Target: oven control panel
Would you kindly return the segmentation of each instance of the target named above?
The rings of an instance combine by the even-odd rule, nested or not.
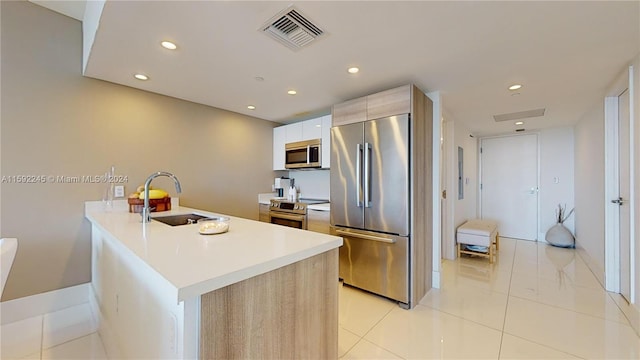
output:
[[[305,203],[293,202],[278,200],[271,200],[270,205],[271,211],[291,212],[292,213],[306,214],[307,207]]]

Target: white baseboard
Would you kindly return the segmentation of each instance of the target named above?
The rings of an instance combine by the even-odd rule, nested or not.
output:
[[[90,303],[91,284],[87,283],[81,285],[27,297],[17,299],[1,303],[2,321],[0,341],[1,358],[20,358],[40,353],[44,350],[74,339],[88,335],[96,331],[97,326]]]
[[[637,307],[628,303],[620,294],[616,293],[609,293],[611,297],[630,322],[631,327],[632,327],[638,336],[640,336],[640,312]]]
[[[578,254],[586,264],[591,271],[606,291],[607,288],[605,282],[605,269],[600,267],[592,257],[588,253],[585,249],[576,242],[576,250]]]
[[[89,302],[91,283],[86,283],[78,285],[35,295],[20,298],[0,303],[1,325],[12,323],[29,318],[59,311],[69,307]]]
[[[440,288],[440,272],[438,271],[432,271],[432,288]]]

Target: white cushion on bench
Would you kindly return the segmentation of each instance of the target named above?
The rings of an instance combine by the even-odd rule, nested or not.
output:
[[[457,229],[457,242],[461,244],[486,246],[490,246],[493,240],[495,239],[497,230],[497,223],[493,221],[487,220],[474,219],[466,222]]]

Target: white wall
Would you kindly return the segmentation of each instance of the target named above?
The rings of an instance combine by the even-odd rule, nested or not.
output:
[[[454,122],[454,142],[453,155],[449,163],[453,168],[453,185],[451,193],[455,204],[454,217],[454,227],[456,228],[467,220],[477,217],[478,168],[477,138],[469,136],[470,131],[459,122]],[[463,181],[464,185],[463,194],[463,199],[459,199],[458,182],[458,147],[463,148]]]
[[[442,258],[453,260],[456,256],[455,245],[456,228],[468,220],[477,217],[478,175],[478,153],[477,138],[471,137],[470,132],[460,121],[456,121],[446,111],[444,115],[443,150],[443,188],[447,193],[447,197],[443,202],[443,224]],[[458,182],[458,147],[463,148],[463,168],[464,194],[463,199],[459,199]]]
[[[604,215],[605,206],[604,201],[605,194],[604,187],[604,101],[598,101],[585,115],[574,128],[575,180],[575,226],[576,246],[580,252],[586,256],[585,260],[596,276],[603,282],[605,265],[604,260],[604,240],[605,236]]]
[[[615,267],[608,263],[605,268],[605,210],[607,198],[605,198],[605,127],[604,96],[617,96],[620,88],[620,79],[616,79],[603,95],[603,99],[597,103],[585,115],[575,127],[575,168],[576,237],[578,249],[595,275],[604,283],[604,271],[617,271]],[[633,170],[632,191],[634,201],[632,210],[633,222],[632,245],[634,249],[631,261],[637,267],[640,262],[640,236],[637,225],[640,221],[640,190],[638,186],[640,182],[640,168],[637,164],[640,156],[640,54],[621,69],[622,82],[628,82],[628,65],[634,65],[634,76],[632,80],[632,86],[634,93],[630,94],[633,110],[631,114],[632,130],[635,137],[633,144],[632,153],[635,158],[633,162],[635,166]],[[640,277],[636,272],[632,285],[635,296],[633,307],[636,313],[630,317],[632,325],[636,330],[640,329],[640,307],[638,299],[640,292]]]
[[[539,203],[540,215],[538,240],[544,242],[546,231],[556,223],[555,210],[559,204],[566,205],[567,214],[574,206],[574,132],[572,127],[564,127],[541,130],[539,136],[540,171],[539,190]],[[575,233],[574,217],[572,214],[564,224],[571,232]]]
[[[330,170],[297,170],[295,171],[289,171],[287,177],[295,179],[295,186],[299,189],[301,198],[326,199],[330,198]]]

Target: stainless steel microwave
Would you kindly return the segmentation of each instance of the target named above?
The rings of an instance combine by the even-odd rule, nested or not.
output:
[[[290,143],[285,144],[285,168],[288,169],[315,168],[321,168],[321,139],[314,139],[312,140]]]

